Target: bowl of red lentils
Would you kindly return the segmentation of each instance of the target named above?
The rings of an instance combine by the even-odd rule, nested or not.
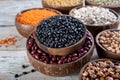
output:
[[[87,33],[84,45],[80,48],[79,48],[73,52],[69,53],[71,54],[59,56],[60,55],[52,55],[45,52],[40,48],[39,47],[36,42],[35,39],[35,32],[31,34],[28,38],[26,43],[27,55],[30,62],[35,69],[40,72],[47,75],[52,76],[65,76],[70,75],[80,70],[80,67],[81,69],[83,65],[89,61],[90,61],[90,59],[93,53],[94,45],[94,40],[91,33],[88,30]]]
[[[120,60],[120,30],[112,29],[108,29],[110,30],[105,30],[99,33],[96,37],[96,46],[97,52],[99,57],[104,58],[109,58],[113,59]]]
[[[120,15],[120,0],[86,0],[86,4],[89,5],[97,6],[101,6],[112,9],[119,13]]]
[[[17,14],[15,20],[15,24],[18,31],[21,35],[27,38],[33,31],[35,31],[38,24],[40,22],[45,18],[47,18],[51,16],[58,15],[62,14],[58,11],[53,9],[45,8],[30,8],[32,9],[27,9],[22,11],[18,13]]]
[[[79,80],[120,80],[120,61],[117,61],[117,60],[102,58],[104,59],[98,59],[88,62],[81,70],[79,74]]]

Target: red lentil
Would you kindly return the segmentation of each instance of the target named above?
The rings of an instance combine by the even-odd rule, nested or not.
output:
[[[17,16],[16,20],[19,22],[27,25],[36,26],[39,22],[45,18],[56,15],[58,15],[58,13],[54,11],[45,9],[32,9],[30,10],[29,10],[25,12],[24,12],[21,14]]]
[[[15,45],[16,39],[14,39],[18,36],[14,36],[12,37],[0,40],[0,45],[4,45],[5,48],[9,46]]]

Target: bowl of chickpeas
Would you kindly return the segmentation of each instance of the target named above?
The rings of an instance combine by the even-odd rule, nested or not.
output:
[[[120,45],[119,47],[120,43],[120,30],[114,29],[107,29],[109,30],[105,30],[99,33],[96,37],[96,46],[97,52],[99,57],[104,58],[109,58],[113,59],[120,60]]]

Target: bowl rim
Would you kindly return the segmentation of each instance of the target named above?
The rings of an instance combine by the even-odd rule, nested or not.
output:
[[[102,35],[104,32],[109,31],[120,31],[120,29],[109,29],[102,31],[99,33],[97,35],[95,39],[98,46],[106,52],[108,52],[103,54],[109,54],[113,55],[118,56],[120,57],[120,54],[117,54],[113,52],[108,50],[102,46],[99,42],[99,38],[101,34]]]
[[[81,69],[79,73],[79,80],[81,80],[82,76],[82,74],[84,70],[87,66],[90,62],[91,63],[99,61],[105,61],[109,60],[115,62],[120,62],[119,60],[110,59],[106,58],[102,58],[100,59],[96,59],[89,62],[84,65]]]
[[[90,0],[85,0],[85,2],[89,5],[100,6],[110,8],[120,8],[120,5],[105,5],[97,4],[93,2],[88,1]]]
[[[71,8],[76,7],[82,5],[84,0],[81,0],[81,3],[78,4],[73,6],[64,6],[54,7],[47,4],[48,7],[51,8],[62,10],[61,8]],[[43,7],[45,5],[46,5],[44,0],[42,0]]]
[[[81,22],[78,18],[77,20],[84,26],[85,30],[84,36],[78,41],[75,43],[69,46],[60,48],[54,48],[46,46],[40,42],[38,43],[40,43],[44,46],[48,48],[55,49],[61,49],[68,48],[72,47],[82,41],[85,36],[86,38],[87,33],[87,29],[83,22]],[[68,16],[74,18],[74,17],[67,15],[56,15],[53,17],[62,16]],[[34,33],[35,35],[35,40],[38,41],[37,35]],[[53,16],[46,18],[44,19],[48,19],[52,17]],[[39,23],[37,26],[40,25]],[[76,18],[75,17],[75,19],[76,19]]]
[[[87,7],[95,7],[107,9],[111,12],[117,17],[116,21],[113,22],[109,24],[101,24],[103,25],[99,24],[101,25],[97,24],[99,25],[91,24],[84,24],[87,26],[94,26],[98,27],[111,25],[116,23],[119,22],[120,18],[118,13],[115,11],[111,9],[105,7],[94,5],[88,5],[86,6],[78,6],[70,10],[72,11],[69,12],[69,16],[73,11],[73,10],[82,8]]]
[[[88,35],[89,33],[92,39],[92,45],[88,52],[86,53],[82,56],[76,60],[68,63],[60,64],[51,64],[45,63],[39,60],[38,60],[31,55],[30,52],[27,47],[27,43],[29,39],[29,37],[32,35],[30,34],[31,35],[27,38],[26,43],[26,48],[29,55],[36,60],[41,63],[45,65],[49,65],[52,66],[50,65],[55,66],[61,66],[70,65],[77,62],[82,59],[91,52],[94,48],[94,39],[91,33],[91,31],[90,33],[87,29],[88,33]],[[33,34],[34,34],[34,33],[33,32]]]
[[[31,10],[44,10],[44,9],[49,11],[53,11],[57,13],[58,15],[62,15],[63,14],[59,11],[54,9],[48,8],[28,8],[30,9],[26,9],[21,11],[16,14],[15,18],[15,22],[16,22],[19,24],[26,26],[30,26],[34,27],[38,26],[39,22],[38,22],[36,26],[34,26],[27,24],[22,23],[18,21],[17,21],[17,17],[23,13],[28,11]]]

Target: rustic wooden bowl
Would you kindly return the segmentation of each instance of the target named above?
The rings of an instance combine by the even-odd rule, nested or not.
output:
[[[43,7],[47,8],[51,8],[61,11],[63,13],[68,14],[71,9],[78,6],[82,6],[83,2],[82,4],[83,1],[81,1],[81,3],[77,5],[65,7],[60,6],[62,7],[56,7],[58,8],[53,7],[48,4],[43,0],[42,1],[42,3]]]
[[[120,21],[119,16],[119,14],[113,10],[112,9],[108,9],[115,14],[117,18],[118,19],[114,22],[110,24],[104,25],[105,24],[101,25],[89,25],[85,24],[86,28],[91,32],[94,38],[95,38],[98,33],[104,30],[109,29],[117,29],[119,25],[119,19]],[[69,16],[71,14],[74,9],[78,9],[83,8],[80,6],[75,8],[74,8],[70,11]],[[83,7],[87,7],[88,6],[83,6]],[[92,7],[92,6],[91,5],[91,7]],[[99,6],[98,5],[98,7],[99,7]]]
[[[53,55],[59,55],[60,56],[67,55],[75,51],[79,48],[82,47],[83,43],[84,44],[86,38],[87,30],[86,32],[86,28],[84,25],[85,30],[85,34],[84,35],[79,41],[72,45],[67,47],[59,48],[54,48],[48,47],[42,44],[38,39],[35,33],[35,40],[37,44],[39,47],[40,48],[45,52],[50,54]],[[63,16],[67,16],[69,15],[65,15]]]
[[[17,17],[23,13],[30,10],[37,9],[45,9],[51,11],[53,11],[59,14],[60,14],[62,13],[58,11],[53,9],[45,8],[32,8],[30,9],[24,10],[18,13],[17,14],[15,20],[15,25],[18,31],[22,36],[27,38],[30,34],[36,30],[36,26],[29,25],[25,24],[22,23],[17,21]]]
[[[80,69],[83,65],[89,61],[90,61],[90,59],[93,53],[94,47],[94,40],[91,34],[92,40],[92,46],[88,52],[84,55],[75,61],[69,63],[59,64],[47,64],[43,62],[41,62],[41,61],[34,58],[30,53],[27,47],[27,46],[26,44],[27,51],[27,55],[30,62],[33,66],[35,69],[44,74],[51,76],[66,76],[72,74],[76,71],[80,70]]]
[[[105,30],[99,33],[96,37],[96,47],[98,55],[100,58],[109,58],[117,60],[120,60],[120,54],[112,53],[114,52],[109,51],[100,44],[98,39],[99,39],[100,36],[103,32],[108,31],[120,31],[116,29],[108,29],[110,30]]]
[[[70,46],[61,48],[54,48],[48,47],[39,42],[38,38],[37,38],[35,34],[35,40],[37,44],[39,47],[40,48],[45,52],[50,54],[53,55],[59,55],[60,56],[67,55],[75,51],[80,47],[82,47],[83,43],[84,44],[86,37],[86,32],[85,34],[82,39],[81,39],[76,43]]]
[[[100,6],[108,8],[115,10],[119,15],[120,13],[120,5],[116,5],[112,6],[113,5],[110,6],[97,4],[89,1],[90,0],[85,0],[86,5],[91,5],[96,6]]]
[[[104,61],[109,60],[116,62],[116,61],[119,62],[120,62],[120,61],[115,60],[111,59],[108,59],[104,58],[102,59],[97,59],[89,62],[85,65],[84,66],[80,71],[79,76],[79,80],[83,80],[82,77],[82,75],[88,64],[92,62]]]

